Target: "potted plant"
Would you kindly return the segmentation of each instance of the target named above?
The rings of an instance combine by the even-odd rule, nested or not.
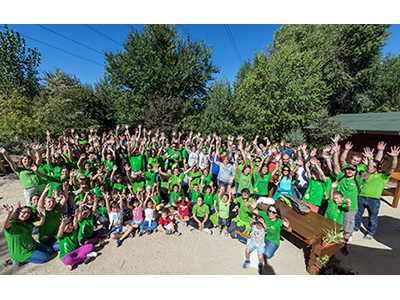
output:
[[[322,245],[323,247],[327,247],[331,246],[335,244],[340,244],[344,242],[344,232],[342,231],[337,232],[335,227],[334,231],[333,229],[329,230],[324,230],[325,235],[322,239],[323,241]]]
[[[320,258],[321,257],[317,257],[316,259],[315,266],[319,269],[325,268],[330,259],[330,258],[326,253],[324,256]]]

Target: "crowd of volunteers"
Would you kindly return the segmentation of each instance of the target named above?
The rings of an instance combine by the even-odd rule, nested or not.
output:
[[[99,134],[96,129],[90,129],[90,134],[77,133],[73,130],[54,139],[48,131],[45,146],[37,143],[26,144],[27,152],[15,163],[4,148],[0,146],[0,153],[19,177],[25,199],[23,205],[19,200],[16,209],[6,203],[0,207],[6,214],[2,224],[14,267],[30,262],[38,264],[48,262],[53,252],[59,252],[59,258],[70,270],[82,261],[87,263],[97,256],[94,246],[107,244],[106,239],[114,239],[116,247],[121,246],[125,239],[155,233],[177,236],[182,235],[178,228],[189,226],[189,231],[199,230],[207,234],[217,233],[223,237],[237,238],[237,233],[248,235],[243,268],[250,266],[250,252],[257,250],[260,275],[268,259],[272,258],[279,246],[281,230],[292,231],[289,220],[281,217],[279,207],[273,202],[286,194],[299,198],[313,211],[342,224],[346,243],[351,237],[352,233],[359,230],[364,209],[368,209],[369,221],[364,239],[372,239],[377,229],[381,193],[396,166],[399,147],[390,147],[388,169],[380,170],[386,143],[378,142],[376,157],[373,149],[365,148],[363,154],[346,158],[353,144],[347,142],[341,155],[338,135],[332,138],[333,143],[318,155],[316,149],[307,149],[306,143],[293,149],[290,141],[272,144],[267,137],[260,140],[258,134],[253,141],[245,141],[242,136],[229,136],[225,142],[216,134],[203,137],[200,133],[183,136],[181,132],[172,132],[171,140],[162,132],[153,132],[139,126],[131,132],[126,124],[124,131],[117,125],[116,130]],[[260,210],[256,204],[263,199],[271,201],[267,211]],[[347,244],[341,251],[348,256]]]

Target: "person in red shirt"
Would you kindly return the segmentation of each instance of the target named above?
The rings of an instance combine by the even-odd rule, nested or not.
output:
[[[187,197],[181,198],[183,197],[180,197],[173,202],[178,205],[178,214],[175,215],[174,218],[177,222],[182,223],[182,225],[187,226],[187,222],[190,220],[189,213],[189,208],[191,204],[191,202]]]
[[[169,215],[170,211],[169,212],[169,208],[163,208],[161,214],[161,218],[160,216],[158,230],[168,235],[172,234],[175,235],[181,235],[181,233],[175,230],[175,226],[173,221]]]

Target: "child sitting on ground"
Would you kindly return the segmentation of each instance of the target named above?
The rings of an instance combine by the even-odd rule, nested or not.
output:
[[[132,211],[132,220],[129,222],[128,222],[132,227],[134,232],[137,232],[140,226],[143,222],[143,205],[142,207],[143,202],[136,198],[133,198],[133,205],[130,205],[128,202],[128,206]],[[141,235],[139,232],[139,236]]]
[[[95,226],[95,218],[94,214],[95,214],[97,207],[97,203],[98,201],[96,197],[94,204],[92,208],[86,205],[84,205],[79,209],[79,213],[77,217],[79,228],[78,237],[80,244],[85,245],[90,244],[94,244],[98,242],[103,245],[104,241],[100,237],[107,232],[107,229],[104,227],[94,232]]]
[[[257,249],[258,258],[259,260],[258,269],[258,273],[261,275],[263,267],[264,258],[263,256],[265,249],[265,243],[264,239],[268,228],[263,217],[258,215],[253,215],[253,216],[249,224],[251,226],[252,230],[247,241],[246,249],[245,254],[246,259],[243,265],[244,270],[249,266],[250,262],[250,253]]]
[[[160,216],[158,230],[166,234],[167,235],[173,234],[174,235],[180,235],[182,234],[176,231],[175,232],[175,227],[174,223],[170,217],[169,215],[170,211],[169,208],[163,208]]]
[[[90,260],[91,257],[96,257],[98,253],[94,252],[90,252],[93,250],[93,244],[89,244],[79,247],[79,244],[77,235],[78,227],[78,222],[77,217],[81,212],[79,207],[75,213],[73,220],[71,220],[71,216],[68,214],[63,215],[61,219],[61,223],[56,237],[59,243],[60,247],[60,254],[59,256],[63,263],[67,266],[68,270],[73,270],[74,265],[82,261],[86,263]]]
[[[148,235],[154,230],[157,228],[157,224],[155,220],[155,210],[156,202],[153,198],[151,194],[150,194],[144,203],[145,211],[144,209],[145,218],[143,222],[140,226],[140,229],[139,236],[143,235],[145,232],[147,236]]]
[[[197,204],[195,204],[192,210],[192,217],[189,221],[188,223],[190,226],[189,231],[191,231],[195,229],[198,229],[208,234],[212,234],[212,231],[208,228],[210,228],[214,225],[212,223],[209,219],[210,211],[208,206],[204,204],[204,200],[203,200],[202,196],[199,196],[197,200]]]
[[[177,222],[182,224],[183,226],[187,226],[187,222],[189,221],[189,210],[191,203],[191,201],[186,197],[181,197],[175,200],[175,204],[177,204],[178,208],[178,212],[174,217],[174,218]]]
[[[110,232],[109,230],[108,236],[112,239],[116,239],[116,246],[119,247],[122,243],[123,240],[129,236],[132,237],[131,233],[133,229],[130,225],[124,226],[123,219],[123,215],[122,211],[123,207],[122,201],[116,202],[118,201],[113,201],[110,206],[110,197],[106,197],[106,204],[107,210],[109,217],[109,226]]]

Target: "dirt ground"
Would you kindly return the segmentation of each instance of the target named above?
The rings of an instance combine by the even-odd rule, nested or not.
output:
[[[3,228],[0,229],[0,275],[257,275],[257,268],[242,269],[245,246],[237,241],[217,234],[217,230],[213,229],[213,235],[208,235],[197,230],[189,232],[187,227],[180,227],[181,236],[167,236],[159,232],[146,236],[129,238],[125,240],[121,247],[116,248],[114,239],[102,248],[95,248],[98,252],[98,256],[87,265],[81,264],[69,272],[57,256],[52,258],[49,262],[41,265],[27,264],[17,268],[13,267],[10,258]],[[392,197],[384,196],[381,202],[378,230],[373,241],[363,240],[363,228],[353,236],[353,240],[348,247],[350,252],[349,256],[344,256],[338,251],[335,256],[343,261],[344,265],[359,274],[370,275],[400,275],[400,208],[391,208]],[[263,275],[307,275],[305,258],[309,251],[304,244],[289,234],[284,232],[280,243],[280,247],[273,258],[268,261],[268,265],[264,270]],[[0,177],[0,204],[7,203],[15,207],[17,200],[24,201],[21,185],[15,174]],[[5,213],[0,210],[0,220],[4,219]],[[362,223],[367,224],[366,211]],[[394,185],[390,182],[387,187],[394,189]]]

